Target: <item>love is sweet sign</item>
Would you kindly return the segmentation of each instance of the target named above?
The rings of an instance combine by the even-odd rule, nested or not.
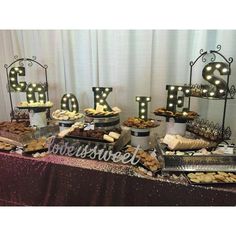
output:
[[[52,137],[49,142],[48,145],[48,152],[54,154],[73,157],[85,158],[89,158],[93,160],[95,159],[101,161],[112,161],[115,163],[120,162],[124,164],[126,164],[130,163],[131,165],[135,165],[139,162],[139,158],[136,157],[136,153],[137,154],[139,150],[139,146],[136,148],[133,154],[129,153],[122,154],[122,152],[114,152],[104,147],[101,148],[99,145],[92,146],[89,144],[80,142],[74,143],[70,143],[68,140],[54,137]]]

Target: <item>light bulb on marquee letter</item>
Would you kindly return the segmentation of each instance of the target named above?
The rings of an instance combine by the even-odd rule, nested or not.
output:
[[[11,69],[9,73],[9,83],[11,88],[15,91],[21,92],[25,92],[26,91],[27,83],[24,81],[18,82],[18,78],[16,77],[21,76],[25,76],[25,67],[15,67],[11,68]]]
[[[148,118],[148,102],[152,101],[151,100],[151,97],[141,96],[136,96],[136,100],[139,104],[139,118],[141,118],[147,120]]]
[[[26,93],[27,102],[29,102],[30,103],[39,101],[41,103],[45,103],[46,101],[46,92],[45,88],[42,84],[32,83],[30,84],[29,84],[27,88]],[[36,93],[38,93],[38,99],[36,99]]]
[[[167,107],[166,107],[169,111],[176,112],[176,108],[182,108],[182,111],[187,110],[187,108],[184,108],[185,98],[189,96],[191,96],[191,90],[190,86],[185,85],[183,86],[167,85],[166,88],[168,90],[167,101]]]
[[[68,94],[64,94],[61,99],[61,109],[63,110],[67,110],[69,111],[78,113],[79,111],[79,104],[77,99],[75,95],[71,93],[66,93]]]
[[[217,71],[221,74],[219,75],[230,75],[231,72],[228,64],[223,62],[210,62],[203,68],[202,75],[205,80],[214,86],[214,90],[212,91],[207,91],[207,93],[204,93],[211,97],[215,97],[220,98],[225,96],[227,89],[227,84],[225,80],[220,77],[215,75],[215,71]]]
[[[109,105],[106,100],[108,96],[111,92],[112,91],[112,87],[92,87],[92,89],[94,93],[94,109],[96,109],[97,104],[102,105],[104,106],[105,110],[110,111],[112,111],[111,107]]]

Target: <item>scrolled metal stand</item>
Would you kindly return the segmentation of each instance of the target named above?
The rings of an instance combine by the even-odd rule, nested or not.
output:
[[[189,66],[190,64],[190,75],[189,84],[191,88],[192,86],[193,68],[196,63],[201,59],[202,59],[202,62],[205,63],[208,61],[213,62],[216,60],[217,56],[217,55],[225,61],[228,65],[230,70],[233,59],[234,58],[230,57],[228,59],[223,55],[220,53],[221,47],[221,45],[217,45],[216,48],[218,49],[214,50],[210,50],[209,52],[205,51],[202,49],[200,50],[200,54],[194,61],[190,61]],[[221,134],[222,140],[224,140],[225,132],[229,130],[231,129],[229,127],[225,129],[225,120],[226,114],[227,100],[229,99],[233,99],[236,93],[236,89],[234,85],[231,86],[231,88],[229,88],[230,73],[227,76],[227,82],[226,80],[227,88],[226,93],[224,99],[224,105],[222,122],[221,129]],[[191,96],[189,96],[188,110],[189,108],[190,110],[191,100]],[[193,85],[196,87],[198,87],[198,85]],[[227,96],[230,95],[230,98]],[[207,60],[207,56],[209,57]],[[197,96],[200,97],[201,99],[201,96]]]
[[[46,89],[47,100],[49,101],[49,97],[48,84],[47,70],[48,66],[47,65],[43,65],[36,60],[37,59],[36,56],[32,56],[32,60],[31,58],[19,58],[16,54],[14,57],[14,61],[9,65],[5,64],[4,66],[6,70],[7,80],[7,85],[9,94],[11,109],[11,121],[15,119],[13,102],[12,101],[12,96],[11,92],[12,92],[9,81],[9,68],[11,68],[14,64],[18,63],[19,65],[24,67],[26,65],[30,67],[31,67],[35,64],[41,68],[44,69],[45,77],[45,81],[44,85]],[[47,112],[47,117],[50,118],[50,109],[48,109]]]

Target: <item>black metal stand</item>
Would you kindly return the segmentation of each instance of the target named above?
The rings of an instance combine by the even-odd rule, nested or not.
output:
[[[4,66],[6,70],[7,80],[7,84],[9,95],[10,102],[11,108],[11,112],[10,117],[11,115],[11,121],[15,119],[16,119],[13,104],[12,99],[12,95],[11,93],[13,92],[10,86],[9,73],[9,68],[18,63],[20,67],[21,66],[23,67],[27,66],[31,67],[32,66],[35,64],[41,68],[44,69],[45,77],[44,87],[45,87],[47,99],[49,101],[48,81],[47,74],[47,70],[48,66],[47,65],[43,65],[37,61],[35,56],[33,56],[31,60],[31,58],[18,58],[17,54],[14,58],[15,60],[9,65],[5,64]],[[50,108],[47,108],[47,117],[50,118]]]
[[[217,56],[224,62],[228,64],[229,71],[234,58],[230,57],[228,59],[218,51],[222,50],[221,49],[221,45],[217,45],[217,50],[203,51],[203,49],[200,50],[200,54],[195,60],[190,62],[190,77],[189,84],[191,88],[198,87],[202,85],[193,85],[192,82],[193,76],[192,74],[194,65],[202,58],[202,62],[206,63],[207,62],[215,62]],[[225,129],[225,120],[226,114],[227,100],[229,99],[233,99],[236,93],[236,90],[234,85],[233,85],[229,88],[230,73],[228,73],[227,76],[227,82],[226,80],[227,87],[226,92],[224,97],[220,98],[213,99],[216,100],[224,100],[223,116],[222,118],[221,135],[223,141],[224,139],[224,134],[225,130],[229,130],[230,128]],[[190,94],[189,99],[188,107],[190,110],[191,100],[191,96]],[[213,98],[202,97],[204,96],[192,96],[195,97],[211,99]],[[207,59],[208,56],[208,61]]]

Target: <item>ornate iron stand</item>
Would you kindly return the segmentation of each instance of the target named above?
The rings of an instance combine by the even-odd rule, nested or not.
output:
[[[207,61],[210,62],[215,62],[217,57],[219,57],[223,62],[228,64],[229,71],[234,58],[230,57],[228,59],[218,51],[222,50],[221,49],[221,45],[217,45],[217,50],[210,50],[209,52],[205,51],[202,49],[200,50],[200,54],[195,60],[190,62],[190,77],[189,84],[191,88],[198,88],[202,86],[198,84],[196,85],[192,85],[193,69],[194,65],[202,58],[202,62],[206,63]],[[225,134],[223,133],[227,132],[226,136],[228,137],[229,135],[229,131],[231,134],[230,128],[225,129],[225,120],[226,114],[227,100],[229,99],[233,99],[236,93],[236,89],[234,85],[233,85],[229,88],[230,73],[228,73],[226,82],[227,86],[224,97],[220,98],[216,98],[216,100],[224,100],[224,105],[222,122],[221,129],[221,139],[224,140]],[[191,101],[191,95],[189,95],[188,109],[190,109]],[[200,96],[196,96],[201,98],[205,98],[207,97]],[[221,62],[219,61],[217,60],[217,62]],[[209,98],[207,99],[211,99],[213,98]],[[218,124],[215,125],[219,126]],[[208,56],[208,61],[207,59]]]
[[[46,91],[47,102],[48,101],[49,101],[48,81],[47,74],[47,70],[48,66],[47,65],[43,65],[37,61],[35,56],[33,56],[31,60],[31,58],[18,58],[17,54],[15,57],[14,55],[14,61],[9,65],[5,64],[4,66],[6,70],[7,80],[7,86],[9,94],[11,108],[11,112],[10,117],[11,115],[11,121],[16,119],[17,118],[15,115],[14,108],[12,100],[12,92],[16,92],[10,87],[10,82],[9,73],[10,69],[12,66],[16,66],[17,64],[22,67],[28,66],[30,67],[34,65],[34,64],[40,68],[44,70],[45,76],[45,81],[43,84]],[[47,116],[49,119],[50,115],[50,110],[51,109],[47,108]]]

